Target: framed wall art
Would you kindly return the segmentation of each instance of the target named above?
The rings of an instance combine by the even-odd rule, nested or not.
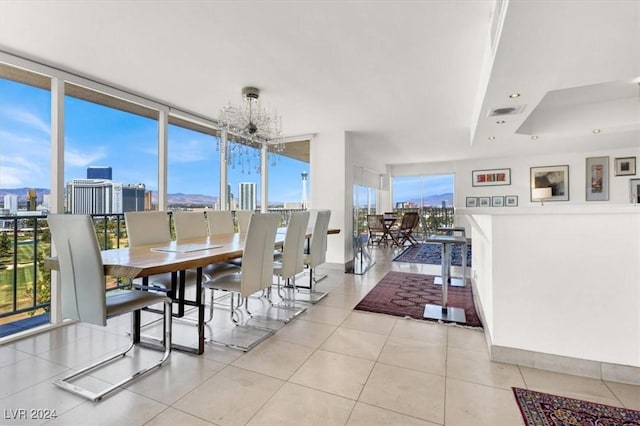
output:
[[[530,183],[531,187],[530,196],[530,200],[534,202],[534,189],[543,188],[551,188],[551,197],[544,201],[569,201],[569,165],[560,165],[557,166],[530,167]]]
[[[491,197],[478,197],[478,206],[481,207],[490,207],[491,205]]]
[[[492,199],[492,206],[495,207],[503,207],[504,203],[504,197],[502,196],[493,196]]]
[[[480,170],[476,170],[472,171],[472,186],[476,187],[485,186],[511,185],[511,168],[506,168],[504,169]]]
[[[517,207],[518,205],[518,196],[514,195],[509,195],[505,196],[505,203],[504,201],[505,206],[510,207]]]
[[[477,207],[477,201],[478,201],[477,197],[466,197],[466,207]]]
[[[640,204],[640,179],[630,179],[630,200],[632,204]]]
[[[605,201],[609,200],[609,157],[593,157],[586,159],[586,201]]]
[[[615,166],[615,176],[628,176],[636,174],[636,157],[626,157],[622,158],[615,158],[614,162]]]

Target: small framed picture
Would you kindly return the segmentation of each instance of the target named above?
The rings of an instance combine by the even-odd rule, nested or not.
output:
[[[530,192],[531,202],[540,200],[534,196],[536,193],[536,189],[551,188],[551,196],[543,200],[546,201],[569,201],[569,165],[560,165],[557,166],[530,167],[531,194]]]
[[[609,157],[593,157],[586,159],[586,201],[605,201],[609,200]]]
[[[504,203],[504,197],[502,196],[493,196],[492,199],[492,206],[495,207],[503,207]]]
[[[477,207],[477,203],[478,201],[477,197],[466,197],[466,207]]]
[[[632,204],[640,204],[640,179],[630,179],[630,200]]]
[[[478,203],[479,207],[490,207],[491,205],[491,197],[479,197],[478,199]]]
[[[504,205],[508,207],[514,207],[518,206],[518,196],[514,195],[508,195],[503,198],[505,198]]]
[[[483,186],[488,186],[511,185],[511,168],[506,168],[504,169],[480,170],[476,170],[472,171],[472,186],[476,187]]]
[[[636,157],[627,157],[623,158],[615,158],[614,163],[615,161],[615,176],[627,176],[636,174]]]

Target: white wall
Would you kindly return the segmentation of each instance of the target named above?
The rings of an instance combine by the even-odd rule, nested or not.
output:
[[[640,145],[634,148],[574,153],[564,153],[548,155],[462,161],[456,162],[456,186],[455,191],[456,205],[463,209],[465,205],[465,198],[469,196],[518,195],[520,207],[539,206],[540,202],[530,202],[530,168],[541,166],[569,165],[569,202],[557,201],[545,203],[551,205],[594,205],[629,204],[629,178],[640,178],[640,168],[634,176],[614,176],[614,158],[636,156],[640,167]],[[609,172],[610,178],[609,201],[585,201],[586,158],[609,156]],[[511,185],[500,186],[472,187],[471,174],[472,170],[511,168]]]
[[[466,196],[518,195],[519,207],[458,208],[457,213],[470,229],[473,242],[473,263],[472,272],[492,345],[609,363],[640,367],[640,207],[629,203],[629,179],[640,178],[640,169],[635,176],[614,176],[614,157],[640,157],[640,147],[603,151],[456,162],[456,206],[464,206]],[[546,202],[544,206],[530,201],[530,167],[569,164],[569,202]],[[609,201],[589,202],[585,200],[586,157],[609,156]],[[511,168],[511,186],[471,187],[471,170]]]
[[[473,272],[493,345],[602,362],[640,367],[640,210],[631,204],[607,210],[570,207],[562,209],[555,207],[540,209],[527,208],[518,212],[505,210],[495,214],[472,215],[473,229]]]
[[[640,147],[633,148],[573,153],[561,153],[553,155],[514,157],[460,161],[456,162],[455,197],[454,204],[460,214],[465,207],[466,197],[499,196],[514,195],[518,196],[518,209],[529,207],[540,207],[540,203],[530,201],[530,168],[541,166],[569,165],[569,201],[546,201],[544,207],[551,206],[584,206],[592,208],[596,206],[606,210],[609,206],[621,204],[629,204],[629,179],[634,178],[640,178]],[[586,191],[585,187],[586,173],[586,158],[609,156],[609,201],[586,201]],[[511,185],[499,186],[472,187],[472,171],[477,170],[511,168]],[[614,161],[615,157],[636,157],[638,162],[636,176],[614,176]],[[464,215],[456,215],[457,225],[467,227],[470,232],[469,226]],[[476,212],[483,211],[490,214],[498,209],[512,209],[512,207],[493,207],[485,209],[471,209]]]
[[[343,265],[352,258],[352,245],[351,241],[352,225],[351,215],[352,179],[351,155],[348,148],[344,131],[334,131],[315,135],[310,143],[310,184],[309,209],[332,209],[330,228],[338,228],[342,231],[337,235],[329,235],[327,242],[327,262]],[[348,235],[348,245],[345,239]]]
[[[353,219],[352,215],[353,201],[353,185],[356,184],[379,188],[385,188],[384,182],[386,167],[380,159],[372,160],[360,151],[366,136],[353,132],[336,131],[317,134],[312,138],[310,145],[311,162],[310,166],[311,184],[309,202],[310,208],[315,209],[327,208],[332,210],[330,226],[341,229],[340,235],[328,236],[327,262],[335,264],[344,265],[353,260]],[[389,202],[389,191],[382,189],[377,192],[377,205]]]

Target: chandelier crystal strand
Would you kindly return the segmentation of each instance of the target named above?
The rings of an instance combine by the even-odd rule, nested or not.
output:
[[[233,139],[235,146],[231,148],[227,147],[227,155],[224,162],[231,163],[232,167],[241,166],[244,173],[245,165],[249,173],[251,173],[251,158],[256,162],[255,171],[261,172],[261,146],[266,143],[267,155],[273,155],[284,151],[284,140],[282,134],[282,118],[278,116],[276,111],[271,112],[263,106],[259,98],[260,90],[253,87],[246,87],[242,89],[243,100],[241,105],[237,107],[230,104],[223,107],[220,112],[219,120],[221,125]],[[275,165],[275,157],[273,157],[272,165]]]

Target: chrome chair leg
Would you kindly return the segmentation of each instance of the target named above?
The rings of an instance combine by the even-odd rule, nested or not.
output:
[[[102,399],[133,381],[162,366],[169,357],[171,351],[172,325],[172,305],[171,301],[164,302],[163,345],[164,349],[162,358],[158,361],[150,366],[142,369],[136,372],[132,375],[110,386],[104,390],[96,393],[73,384],[71,381],[108,364],[119,358],[124,357],[134,346],[134,342],[132,338],[127,348],[123,351],[100,360],[73,373],[55,381],[55,385],[68,391],[93,401],[98,401]]]

